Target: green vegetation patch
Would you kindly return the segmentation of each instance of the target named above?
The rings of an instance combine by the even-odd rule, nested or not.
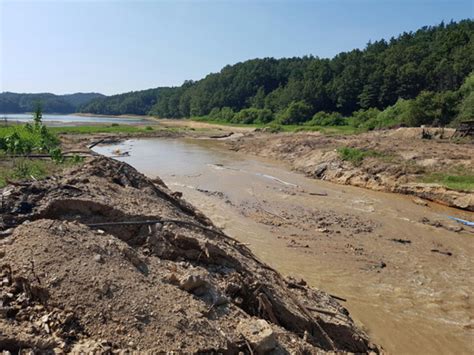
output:
[[[364,150],[356,148],[346,147],[342,147],[337,150],[342,160],[351,162],[353,165],[357,166],[361,165],[362,161],[367,157],[382,157],[383,155],[382,153],[372,150]]]
[[[4,160],[0,160],[0,188],[2,188],[8,184],[8,181],[23,181],[40,180],[59,171],[82,163],[84,159],[78,156],[63,159],[60,163],[53,160],[34,159],[22,158]]]
[[[456,190],[467,191],[474,191],[474,175],[472,174],[456,175],[452,175],[448,173],[433,173],[423,177],[420,181],[427,183],[436,183],[444,186],[450,189]]]
[[[82,162],[82,158],[75,156],[71,158],[65,158],[60,148],[60,142],[56,134],[42,124],[42,111],[41,106],[39,103],[33,115],[31,123],[27,123],[23,125],[10,125],[0,126],[0,187],[4,186],[11,180],[36,180],[41,179],[62,168]],[[51,160],[42,160],[27,158],[31,154],[37,154],[35,153],[49,154]]]
[[[52,134],[45,126],[34,124],[27,124],[24,125],[0,126],[0,150],[15,154],[27,154],[33,152],[47,152],[59,146],[59,140],[56,135]]]
[[[48,129],[56,134],[83,134],[106,133],[138,133],[153,130],[153,127],[149,126],[145,127],[140,126],[124,125],[113,124],[111,125],[104,125],[78,126],[56,127],[51,127]]]

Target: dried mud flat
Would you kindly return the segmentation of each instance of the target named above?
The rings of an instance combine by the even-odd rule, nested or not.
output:
[[[341,184],[357,186],[379,191],[385,191],[412,195],[452,207],[474,211],[474,193],[469,191],[455,191],[436,184],[421,183],[418,179],[425,174],[436,173],[445,173],[459,168],[473,175],[474,159],[474,146],[473,142],[455,143],[449,139],[455,130],[447,129],[400,128],[396,130],[376,131],[357,135],[343,136],[326,136],[317,132],[311,133],[306,132],[286,134],[272,134],[256,132],[228,142],[232,150],[253,154],[286,162],[294,169],[311,177]],[[374,156],[365,158],[357,167],[351,162],[342,160],[336,150],[342,147],[349,147],[374,152]]]
[[[256,259],[247,247],[226,235],[197,210],[173,193],[158,178],[152,181],[126,164],[100,156],[62,175],[40,181],[3,189],[0,226],[0,349],[12,352],[113,352],[122,350],[230,353],[270,353],[379,352],[379,348],[371,344],[366,334],[355,326],[348,313],[333,296],[309,287],[301,280],[285,279],[276,271]]]

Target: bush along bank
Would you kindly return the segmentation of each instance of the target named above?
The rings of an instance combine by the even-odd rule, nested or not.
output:
[[[79,156],[73,156],[66,159],[60,147],[60,141],[56,134],[46,127],[42,122],[42,109],[38,104],[32,117],[32,121],[23,125],[10,125],[0,126],[0,187],[5,186],[8,181],[41,179],[62,168],[83,161]],[[43,159],[33,159],[41,155]]]

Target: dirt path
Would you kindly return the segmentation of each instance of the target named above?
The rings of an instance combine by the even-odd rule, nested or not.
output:
[[[346,306],[373,338],[391,353],[468,353],[472,347],[474,302],[472,298],[474,279],[471,272],[471,262],[474,252],[473,231],[447,219],[447,214],[473,220],[473,213],[443,207],[437,204],[419,205],[413,202],[412,197],[378,192],[311,179],[289,171],[275,162],[247,157],[240,153],[229,152],[221,144],[205,140],[161,140],[154,150],[149,140],[144,147],[138,142],[130,141],[118,146],[130,151],[130,157],[122,158],[150,176],[159,174],[172,189],[179,191],[228,233],[248,245],[259,257],[285,274],[303,277],[311,284],[347,299]]]

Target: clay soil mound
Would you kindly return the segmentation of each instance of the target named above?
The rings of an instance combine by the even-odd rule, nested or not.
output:
[[[342,352],[379,352],[365,334],[355,326],[348,313],[332,296],[306,286],[304,281],[285,279],[274,270],[257,260],[248,248],[224,234],[192,206],[173,194],[160,180],[151,181],[126,164],[104,158],[97,158],[63,175],[20,186],[5,188],[2,193],[0,232],[0,349],[16,353],[31,350],[38,352],[111,352],[126,350],[204,353],[287,353],[314,353],[338,350]]]

